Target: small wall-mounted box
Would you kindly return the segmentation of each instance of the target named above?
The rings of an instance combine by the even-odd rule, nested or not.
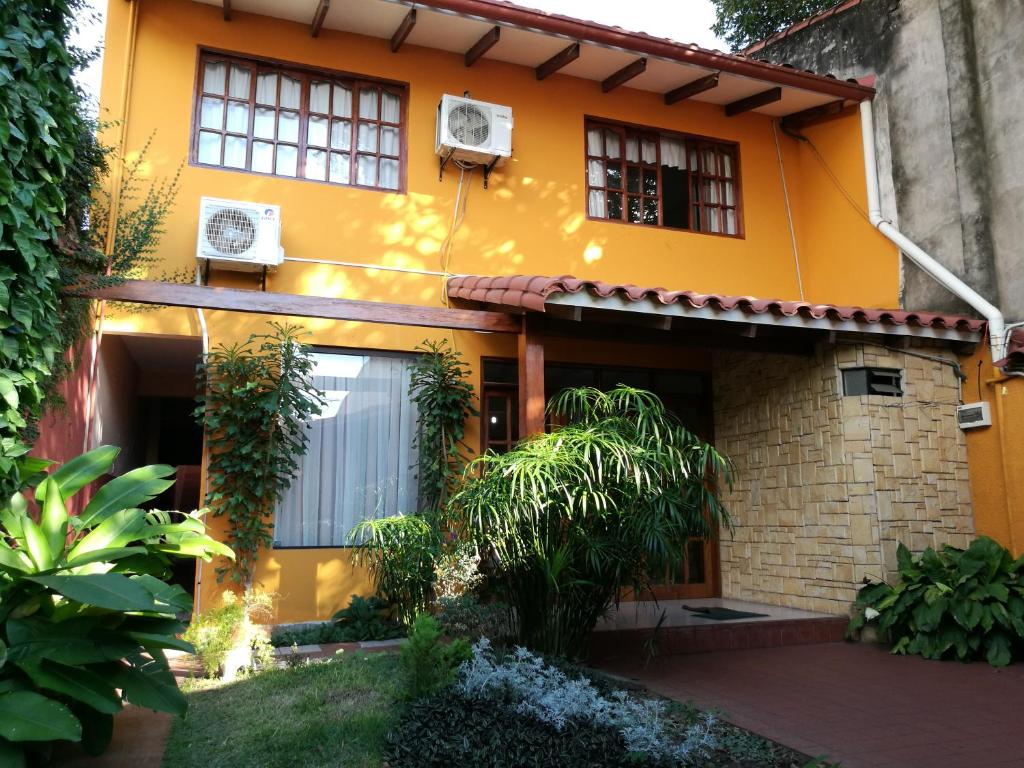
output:
[[[957,417],[958,425],[961,429],[966,430],[991,425],[991,420],[990,407],[988,402],[979,402],[964,404],[957,407]]]

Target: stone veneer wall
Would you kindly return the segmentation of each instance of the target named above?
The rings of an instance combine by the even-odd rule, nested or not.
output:
[[[956,423],[957,379],[948,365],[866,344],[825,345],[813,358],[729,351],[717,352],[713,366],[715,445],[736,463],[735,485],[726,500],[735,525],[734,534],[722,533],[721,558],[723,596],[830,613],[846,613],[864,576],[891,578],[896,567],[896,545],[901,541],[915,551],[948,543],[963,547],[973,533],[965,439]],[[843,396],[840,369],[862,365],[898,368],[904,371],[904,397]],[[953,354],[937,346],[910,350],[954,360]]]

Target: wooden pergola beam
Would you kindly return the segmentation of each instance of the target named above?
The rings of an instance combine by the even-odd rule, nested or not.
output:
[[[706,76],[697,79],[672,90],[664,94],[664,104],[671,105],[690,98],[694,96],[717,87],[719,83],[719,72],[715,72]]]
[[[390,41],[390,50],[396,54],[416,24],[416,18],[417,12],[415,8],[412,8],[405,17],[393,35]]]
[[[465,66],[470,67],[475,63],[500,40],[501,27],[495,25],[477,41],[465,54]]]
[[[782,97],[782,91],[781,87],[775,87],[730,103],[725,106],[725,113],[730,118],[765,105],[779,101]]]
[[[317,38],[321,30],[326,16],[330,6],[330,0],[319,0],[318,4],[315,11],[311,25],[311,37]]]
[[[422,306],[280,293],[138,280],[128,280],[112,286],[77,290],[73,288],[66,289],[67,294],[102,300],[261,314],[279,315],[348,321],[519,334],[522,326],[519,316],[500,312]]]
[[[782,120],[782,126],[790,130],[797,130],[838,114],[844,109],[845,100],[838,100],[826,104],[811,108],[786,116]]]
[[[231,5],[231,0],[223,0],[222,8],[223,16],[224,21],[231,21],[231,14],[232,10]]]
[[[580,44],[576,42],[559,52],[543,63],[536,67],[535,71],[537,80],[543,80],[569,64],[579,58],[580,54]]]
[[[619,70],[611,75],[602,82],[602,92],[607,93],[622,85],[643,73],[646,70],[647,58],[639,58]]]

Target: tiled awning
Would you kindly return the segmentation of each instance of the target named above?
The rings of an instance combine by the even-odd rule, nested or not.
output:
[[[1024,370],[1024,328],[1016,328],[1009,335],[1007,346],[1007,355],[1003,358],[995,363],[996,367],[1004,368],[1009,367],[1015,370]]]
[[[558,308],[635,312],[718,321],[826,330],[835,332],[911,336],[969,342],[982,340],[985,321],[957,315],[870,308],[701,293],[579,279],[568,275],[556,277],[522,275],[506,276],[482,276],[460,275],[448,279],[448,296],[452,299],[498,308],[549,313]]]

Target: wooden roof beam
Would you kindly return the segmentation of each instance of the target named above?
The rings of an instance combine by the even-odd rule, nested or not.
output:
[[[782,118],[782,126],[789,130],[798,130],[838,114],[844,109],[845,101],[841,99],[829,103],[800,111]]]
[[[322,28],[325,18],[330,6],[330,0],[319,0],[311,24],[311,37],[317,38]]]
[[[106,287],[77,289],[72,287],[64,291],[70,295],[106,300],[153,305],[185,307],[238,312],[315,318],[335,320],[482,331],[497,333],[520,333],[522,329],[521,317],[503,312],[410,305],[229,288],[211,287],[140,280],[127,280],[121,283]]]
[[[580,44],[576,42],[559,52],[537,67],[535,71],[537,80],[543,80],[569,64],[579,58],[580,52]]]
[[[416,20],[417,10],[414,8],[410,10],[396,30],[390,41],[390,49],[393,53],[397,53],[416,24]]]
[[[465,66],[470,67],[475,63],[500,40],[501,27],[495,25],[477,41],[465,54]]]
[[[224,21],[230,21],[232,9],[231,4],[231,0],[223,0],[223,5],[222,9]]]
[[[753,95],[730,103],[725,106],[725,112],[726,116],[731,117],[736,116],[768,104],[781,100],[782,96],[782,91],[781,87],[775,87]]]
[[[602,91],[607,93],[631,80],[646,71],[647,58],[639,58],[619,70],[607,78],[602,83]]]
[[[719,83],[720,72],[715,72],[706,76],[697,79],[664,94],[664,104],[671,105],[717,87]]]

